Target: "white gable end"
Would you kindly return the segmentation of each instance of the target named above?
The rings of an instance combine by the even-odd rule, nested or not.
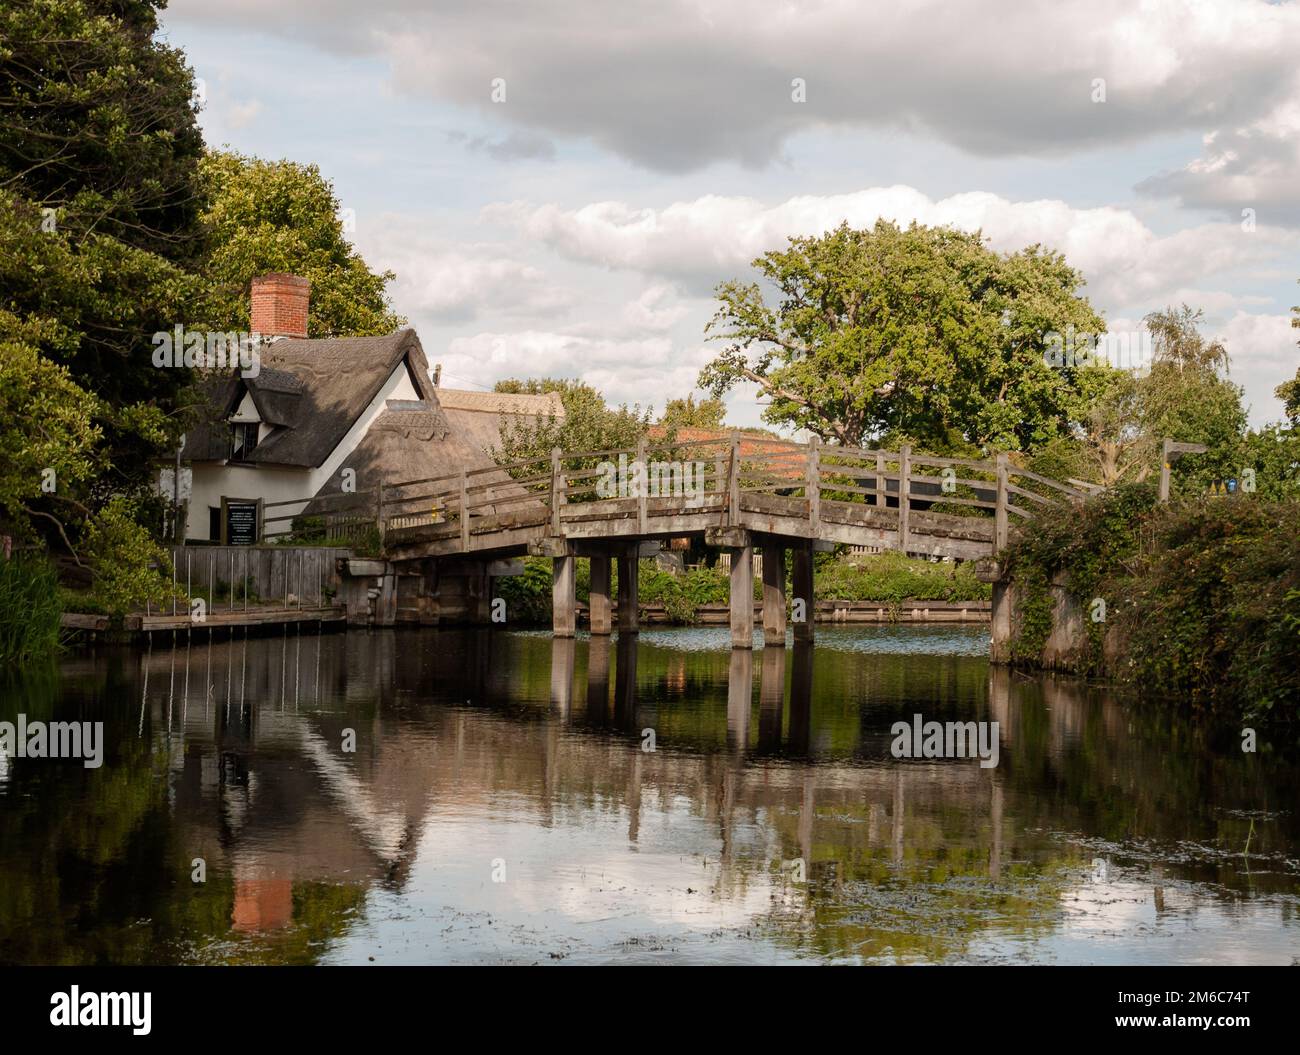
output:
[[[261,417],[249,392],[246,391],[238,407],[229,420],[233,423],[252,423],[261,421]]]
[[[387,400],[419,400],[421,396],[412,382],[405,358],[396,366],[378,393],[321,466],[311,471],[309,489],[311,495],[318,493],[340,468],[349,456],[361,442],[378,417],[385,411]]]

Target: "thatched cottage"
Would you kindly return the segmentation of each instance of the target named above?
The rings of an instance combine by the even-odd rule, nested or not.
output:
[[[188,433],[182,451],[179,493],[173,470],[164,471],[160,487],[169,498],[176,494],[187,507],[185,540],[250,543],[268,535],[265,507],[296,513],[306,511],[312,499],[347,491],[371,492],[381,483],[435,477],[491,466],[504,417],[542,418],[564,413],[556,398],[459,391],[436,387],[430,379],[427,359],[415,331],[407,328],[383,337],[308,339],[307,332],[308,282],[298,276],[274,274],[253,281],[251,331],[273,340],[261,348],[257,370],[223,373],[210,378],[208,419]]]

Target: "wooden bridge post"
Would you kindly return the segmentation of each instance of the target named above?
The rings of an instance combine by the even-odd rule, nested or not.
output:
[[[566,486],[561,461],[562,450],[557,446],[552,452],[552,468],[550,492],[551,516],[551,534],[557,536],[562,535],[561,508],[566,502],[565,490]]]
[[[900,551],[906,556],[909,546],[910,492],[911,446],[906,444],[901,446],[899,465],[899,502],[898,511],[899,539]]]
[[[461,550],[466,553],[469,547],[470,531],[469,513],[467,507],[467,494],[466,471],[461,469],[459,479],[459,502],[458,515],[460,522]]]
[[[492,578],[488,570],[488,565],[484,563],[467,576],[468,604],[468,619],[474,626],[491,626]]]
[[[808,447],[806,493],[809,511],[810,526],[814,537],[819,529],[820,509],[820,437],[812,436]]]
[[[576,628],[576,584],[575,567],[576,559],[571,550],[566,555],[553,557],[553,635],[558,638],[571,638],[575,636]]]
[[[994,554],[1000,552],[1007,547],[1009,536],[1008,493],[1008,457],[1005,452],[997,454],[996,465],[997,489],[996,494]]]
[[[733,525],[739,522],[740,508],[740,441],[738,431],[733,429],[731,433],[730,454],[730,462],[728,478],[727,523]]]
[[[793,548],[793,568],[792,577],[793,599],[798,607],[802,609],[803,620],[794,622],[794,638],[796,643],[811,643],[814,639],[814,618],[815,612],[813,547],[810,542]]]
[[[877,492],[874,497],[874,503],[879,507],[887,507],[887,482],[885,478],[886,464],[884,454],[877,451],[876,458],[876,482]]]
[[[648,492],[650,484],[650,470],[647,454],[647,438],[643,433],[638,440],[636,452],[636,461],[641,466],[640,474],[634,474],[634,478],[642,481],[642,485],[638,487],[637,501],[638,532],[642,534],[646,533]]]
[[[639,633],[639,572],[638,543],[633,543],[625,553],[618,558],[618,583],[617,588],[618,628],[620,635]]]
[[[764,645],[784,648],[786,629],[785,548],[771,539],[764,541],[762,548],[763,615]]]
[[[731,549],[730,588],[729,598],[730,606],[731,642],[733,648],[751,649],[753,644],[754,614],[753,579],[753,548],[751,544],[738,548]]]
[[[608,555],[595,555],[590,558],[590,582],[589,615],[590,631],[593,636],[608,636],[611,632],[611,599],[610,595],[611,559]]]

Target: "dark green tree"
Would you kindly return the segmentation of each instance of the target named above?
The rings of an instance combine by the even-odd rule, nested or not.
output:
[[[1286,415],[1293,427],[1300,426],[1300,367],[1294,379],[1284,382],[1275,390],[1276,397],[1283,401]],[[1300,329],[1300,304],[1291,309],[1294,316],[1291,322],[1292,327]]]
[[[58,382],[24,400],[9,399],[17,419],[36,422],[35,444],[57,444],[60,433],[74,442],[53,491],[30,473],[7,488],[8,529],[21,534],[34,529],[68,538],[112,496],[145,493],[155,456],[173,446],[182,428],[176,410],[191,381],[187,370],[158,370],[151,361],[152,334],[186,321],[198,286],[188,268],[200,253],[198,165],[203,146],[195,115],[192,75],[180,52],[155,39],[160,3],[143,0],[34,0],[0,6],[0,341],[8,342],[16,374]],[[31,450],[0,450],[5,463],[29,465]],[[14,514],[16,500],[28,517]]]

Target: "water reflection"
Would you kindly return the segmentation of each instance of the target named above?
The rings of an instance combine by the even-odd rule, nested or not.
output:
[[[707,630],[624,638],[562,639],[481,630],[190,640],[67,660],[59,676],[33,679],[5,690],[0,716],[105,721],[106,761],[99,771],[46,760],[9,759],[0,773],[0,956],[6,962],[552,961],[853,959],[890,962],[980,960],[1288,962],[1300,949],[1295,769],[1282,760],[1234,751],[1233,737],[1062,679],[1031,679],[989,666],[965,637],[921,627],[830,631],[813,647],[730,651],[722,628],[706,649]],[[987,771],[974,760],[892,759],[890,725],[919,711],[930,719],[998,721],[1001,764]]]

